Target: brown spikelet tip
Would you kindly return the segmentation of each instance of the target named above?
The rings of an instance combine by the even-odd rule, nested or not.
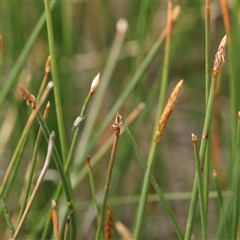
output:
[[[155,142],[158,143],[159,143],[160,140],[166,127],[168,121],[170,117],[176,102],[180,92],[181,88],[182,88],[183,80],[180,80],[172,92],[168,100],[167,104],[165,108],[158,124],[157,130],[155,136]]]
[[[215,169],[213,171],[213,177],[216,178],[217,178],[217,173]]]
[[[112,239],[113,227],[113,223],[112,208],[109,208],[107,212],[105,225],[104,230],[104,239],[106,240],[110,240]]]
[[[45,73],[48,74],[51,72],[51,56],[49,55],[46,62],[45,67]]]
[[[196,135],[192,134],[191,133],[192,141],[195,145],[197,143],[197,139]]]
[[[221,66],[225,61],[224,58],[226,54],[226,48],[227,40],[227,36],[225,35],[221,41],[219,45],[218,51],[217,52],[215,56],[214,65],[213,71],[214,70],[216,75],[217,75]]]
[[[238,119],[240,119],[240,110],[238,113]]]
[[[20,85],[20,88],[22,92],[22,95],[27,104],[28,105],[33,109],[37,108],[36,107],[36,99],[24,86]]]

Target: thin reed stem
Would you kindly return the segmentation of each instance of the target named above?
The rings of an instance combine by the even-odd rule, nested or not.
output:
[[[87,110],[90,102],[94,93],[96,90],[100,80],[100,74],[96,74],[98,75],[93,79],[90,90],[86,98],[82,108],[80,114],[76,119],[73,124],[72,130],[74,130],[74,136],[71,144],[66,163],[64,167],[64,172],[68,174],[68,172],[73,160],[73,155],[75,151],[80,132],[83,121],[85,119]],[[50,230],[51,218],[48,218],[48,219],[43,232],[42,238],[45,239],[47,238],[47,235]],[[56,203],[58,203],[60,197],[63,189],[63,185],[60,184],[53,198],[55,199]]]
[[[203,187],[201,171],[199,153],[197,141],[197,137],[193,134],[192,135],[192,140],[194,147],[194,155],[196,167],[196,172],[198,184],[199,199],[200,205],[201,220],[202,226],[202,235],[203,239],[207,240],[207,228],[205,215],[204,206],[204,202]]]
[[[45,9],[46,13],[47,24],[48,36],[49,46],[51,59],[52,73],[53,80],[54,86],[54,96],[55,104],[57,119],[58,128],[59,132],[59,136],[61,148],[62,157],[64,165],[65,165],[67,158],[67,147],[64,124],[63,119],[62,107],[60,94],[59,83],[57,67],[55,52],[54,47],[55,49],[52,21],[50,3],[49,5],[49,0],[44,0]]]
[[[213,66],[211,86],[209,97],[207,104],[206,112],[205,117],[202,135],[202,139],[199,152],[201,166],[201,170],[203,170],[205,153],[206,153],[206,149],[208,140],[210,126],[212,111],[213,111],[213,107],[215,92],[216,88],[217,78],[220,68],[224,61],[226,42],[227,42],[227,38],[225,35],[224,37],[220,43],[218,50],[215,56],[214,67]],[[195,186],[198,185],[197,176],[196,174],[195,177],[193,189],[193,196],[191,200],[187,223],[186,228],[185,239],[189,239],[191,238],[194,221],[198,197],[198,187]]]
[[[183,239],[183,235],[176,219],[165,197],[161,189],[153,175],[151,177],[151,182],[164,207],[168,214],[171,220],[179,239]],[[123,125],[126,131],[126,133],[131,144],[133,145],[134,149],[135,152],[140,162],[146,172],[147,166],[146,162],[144,159],[129,129],[123,120]]]
[[[13,236],[15,232],[14,226],[13,226],[11,218],[7,207],[5,201],[3,197],[0,198],[1,200],[1,204],[2,210],[4,214],[5,219],[7,224],[7,226],[10,231],[10,235]]]
[[[89,175],[90,184],[92,193],[93,200],[96,213],[96,215],[99,222],[100,212],[96,196],[96,193],[94,181],[92,170],[90,159],[89,155],[87,158],[87,163]]]
[[[59,219],[58,215],[56,202],[53,199],[52,202],[52,207],[51,205],[52,211],[52,219],[54,230],[55,235],[58,240],[62,240],[61,239],[59,228]]]
[[[206,0],[205,3],[205,95],[206,99],[205,101],[207,106],[208,99],[209,95],[210,86],[211,78],[211,50],[210,46],[211,46],[210,25],[210,0]],[[210,142],[208,142],[206,151],[205,156],[204,177],[204,185],[203,189],[204,193],[204,203],[205,215],[206,219],[205,220],[207,226],[208,220],[208,202],[210,175],[210,164],[211,166],[210,157],[210,152],[209,148]]]
[[[64,240],[69,240],[70,238],[70,218],[68,215],[65,227],[64,238]]]
[[[60,157],[56,148],[54,144],[53,152],[53,156],[55,163],[57,169],[62,183],[66,198],[67,202],[68,209],[69,211],[69,215],[71,219],[72,235],[73,239],[75,239],[76,238],[77,230],[76,226],[75,213],[73,201],[71,194],[71,190],[68,184],[67,178],[66,178],[64,170]],[[41,114],[39,113],[38,112],[37,117],[38,121],[41,127],[43,132],[46,139],[47,140],[48,140],[50,133],[48,128]]]
[[[233,239],[237,239],[238,230],[239,226],[239,220],[240,208],[239,210],[240,204],[240,163],[240,111],[238,114],[238,118],[237,137],[237,143],[236,160],[235,167],[236,165],[234,177],[235,176],[233,187],[234,189],[234,200],[233,217],[232,236]]]
[[[217,197],[219,205],[220,211],[220,219],[224,219],[225,223],[224,224],[224,231],[226,239],[230,239],[229,234],[228,236],[227,226],[224,216],[223,199],[221,188],[218,180],[217,172],[214,169],[213,171],[213,175],[214,185],[217,193]]]
[[[31,187],[34,174],[37,157],[39,151],[39,147],[41,142],[42,136],[42,134],[41,127],[38,132],[34,148],[33,155],[31,163],[31,167],[30,170],[27,184],[25,194],[23,200],[22,204],[21,202],[21,208],[18,217],[18,224],[21,218],[25,208],[26,208],[27,201],[30,193],[30,189]],[[49,113],[50,107],[50,103],[48,102],[46,107],[45,110],[43,117],[43,118],[45,122],[47,118]]]
[[[47,153],[45,162],[42,170],[39,176],[38,180],[32,193],[29,200],[25,210],[21,219],[19,223],[12,239],[13,240],[15,240],[17,237],[24,222],[26,218],[31,206],[36,195],[42,182],[47,170],[50,163],[51,158],[54,145],[55,134],[53,131],[50,135],[49,140]]]
[[[150,152],[149,154],[147,168],[144,177],[141,198],[139,205],[138,211],[136,217],[136,224],[134,232],[134,239],[139,239],[141,233],[144,215],[147,200],[150,182],[151,177],[157,151],[157,148],[167,124],[172,112],[181,89],[182,88],[183,80],[181,80],[176,86],[170,96],[168,102],[160,119],[153,139],[153,143],[151,146]]]
[[[28,135],[34,120],[38,112],[46,98],[53,86],[51,82],[47,85],[42,97],[36,107],[32,112],[28,119],[28,120],[23,131],[16,147],[13,155],[4,177],[0,190],[0,197],[3,195],[5,190],[7,186],[8,181],[15,165],[18,165],[18,163],[23,152],[24,146],[25,148],[26,139]],[[28,102],[26,103],[36,105],[36,102],[33,102],[36,100],[34,96],[27,91],[22,85],[21,88],[22,92],[24,92],[24,99]],[[9,189],[11,186],[11,184],[9,184]]]
[[[114,141],[114,136],[110,136],[108,140],[104,142],[104,143],[101,147],[94,155],[91,159],[91,164],[92,168],[99,162],[102,157],[110,147],[111,146],[113,141]],[[143,108],[143,104],[141,102],[126,119],[126,124],[129,125],[133,122]],[[85,166],[79,171],[81,172],[77,171],[76,175],[76,179],[73,183],[73,187],[76,187],[88,173],[88,168],[89,167]],[[120,136],[124,132],[124,128],[122,128],[120,132]]]
[[[103,224],[107,202],[109,189],[112,173],[114,161],[118,143],[120,132],[120,126],[122,122],[122,117],[117,113],[114,124],[112,125],[113,129],[114,127],[115,137],[110,158],[107,174],[107,176],[105,184],[103,198],[101,207],[99,220],[96,234],[95,239],[96,240],[102,239],[101,238],[101,236]]]

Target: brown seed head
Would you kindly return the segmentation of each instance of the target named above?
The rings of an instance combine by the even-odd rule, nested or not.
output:
[[[160,141],[167,124],[168,121],[170,117],[176,102],[181,89],[182,88],[183,80],[182,80],[178,82],[178,83],[172,92],[168,100],[167,104],[165,108],[158,124],[156,133],[155,134],[155,143],[159,143]]]
[[[104,239],[106,240],[110,240],[112,239],[113,225],[113,221],[112,210],[110,207],[107,212],[106,220],[104,230]]]
[[[22,92],[22,95],[27,104],[28,105],[33,109],[37,108],[36,107],[36,98],[30,93],[29,92],[24,86],[20,85],[20,88]]]
[[[49,75],[51,71],[51,56],[49,55],[46,62],[45,67],[45,74]]]
[[[226,48],[227,40],[227,36],[225,35],[219,45],[218,51],[217,52],[215,56],[214,65],[213,72],[214,70],[215,75],[218,75],[219,70],[221,66],[225,61],[224,58],[226,54]]]

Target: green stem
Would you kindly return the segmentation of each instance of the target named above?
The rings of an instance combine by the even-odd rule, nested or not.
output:
[[[4,101],[9,93],[9,92],[15,88],[16,82],[18,78],[17,77],[22,69],[26,61],[32,47],[37,37],[45,23],[46,19],[45,17],[45,13],[43,13],[39,19],[23,49],[17,61],[14,65],[6,82],[4,85],[2,90],[0,94],[0,105],[2,105]],[[56,0],[52,0],[51,3],[51,8],[53,8],[55,6]]]
[[[196,172],[198,184],[199,199],[200,205],[201,220],[202,226],[202,233],[203,239],[207,240],[207,228],[205,215],[204,206],[204,202],[203,187],[201,171],[199,155],[198,147],[197,142],[197,138],[192,133],[192,139],[194,146],[194,155],[196,167]]]
[[[109,163],[108,168],[104,191],[102,203],[100,213],[98,225],[96,234],[95,239],[96,240],[102,239],[101,235],[102,231],[103,223],[104,221],[105,211],[107,203],[108,195],[110,184],[112,173],[114,161],[118,143],[120,130],[120,126],[119,122],[117,122],[119,118],[117,117],[121,116],[117,114],[115,121],[115,123],[117,123],[114,128],[115,128],[115,137],[113,145]]]
[[[211,47],[210,28],[210,0],[206,0],[205,3],[205,87],[206,107],[208,100],[210,87],[211,77],[211,50],[210,45]],[[204,191],[204,195],[205,215],[206,219],[205,220],[207,226],[208,220],[208,204],[209,192],[210,172],[210,164],[211,166],[210,157],[209,144],[208,142],[205,156],[204,175],[204,188],[203,186]]]
[[[183,236],[177,221],[166,199],[161,189],[153,175],[151,175],[151,182],[159,197],[172,222],[179,239],[183,239]],[[147,167],[146,161],[144,160],[142,155],[129,129],[123,120],[123,125],[126,131],[126,133],[130,142],[133,146],[136,154],[145,171],[146,171]]]
[[[81,120],[78,125],[78,126],[75,127],[74,131],[74,136],[71,144],[70,149],[66,163],[66,165],[64,166],[64,170],[66,174],[68,172],[73,160],[73,155],[75,151],[81,128],[82,125],[84,121],[89,104],[93,95],[93,91],[92,93],[91,91],[91,89],[86,98],[81,111],[79,117]],[[51,222],[51,218],[48,218],[47,222],[46,222],[42,237],[42,239],[46,239],[50,230]],[[57,189],[56,193],[55,193],[53,198],[55,199],[55,200],[57,204],[59,200],[63,189],[61,184],[60,184]]]
[[[69,215],[71,219],[72,234],[72,238],[75,239],[76,237],[77,230],[76,225],[75,214],[72,196],[71,195],[71,190],[68,184],[67,178],[66,178],[63,166],[57,150],[54,144],[53,153],[53,157],[61,180],[62,184],[66,197],[68,207],[69,211]],[[38,121],[41,127],[45,137],[47,141],[48,141],[50,134],[50,132],[47,126],[40,113],[38,113],[37,116]]]
[[[14,227],[11,220],[9,212],[6,205],[5,201],[3,197],[1,197],[1,204],[5,219],[8,227],[10,231],[11,236],[13,236],[15,231]]]
[[[60,96],[59,81],[58,77],[57,66],[54,47],[55,49],[54,41],[53,28],[52,23],[51,10],[49,2],[49,0],[44,0],[46,15],[47,23],[48,37],[51,60],[51,62],[52,74],[54,86],[54,95],[57,118],[57,119],[59,134],[63,163],[65,164],[67,157],[67,148],[66,137],[64,131],[64,126],[62,108],[61,100]]]
[[[158,144],[154,144],[151,149],[149,156],[148,162],[147,169],[145,173],[144,180],[141,197],[139,207],[137,216],[137,220],[134,232],[134,239],[140,239],[140,235],[141,233],[144,215],[148,194],[150,182],[150,177],[151,179],[152,172],[154,165],[157,149]]]
[[[239,210],[240,203],[239,205],[240,197],[240,157],[240,111],[238,114],[238,118],[237,137],[237,147],[235,169],[235,178],[233,184],[235,194],[234,199],[233,218],[232,237],[233,239],[237,239],[239,219],[240,209]]]
[[[210,91],[206,112],[202,135],[202,140],[201,142],[199,154],[201,163],[201,167],[203,166],[204,158],[206,150],[208,139],[210,124],[211,120],[211,116],[213,108],[214,99],[216,87],[217,80],[217,76],[213,75],[212,74],[212,78]],[[193,188],[193,193],[192,191],[193,196],[191,200],[186,229],[185,239],[191,239],[192,232],[194,221],[198,197],[198,189],[197,185],[198,185],[197,175],[195,175],[194,185]]]
[[[230,239],[229,234],[228,236],[227,226],[224,216],[223,199],[222,193],[219,183],[216,171],[214,169],[213,178],[215,187],[217,194],[217,198],[219,203],[220,211],[220,219],[224,219],[225,223],[224,224],[224,230],[226,239]]]

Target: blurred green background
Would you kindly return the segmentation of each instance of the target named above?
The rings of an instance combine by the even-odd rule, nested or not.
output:
[[[99,127],[112,107],[124,91],[125,88],[165,26],[167,18],[167,1],[150,1],[144,7],[144,1],[99,1],[57,1],[52,11],[52,16],[59,81],[64,118],[65,131],[69,148],[73,135],[71,128],[74,120],[79,114],[94,77],[105,68],[116,31],[116,23],[121,17],[128,21],[128,29],[116,67],[112,75],[101,105],[91,138]],[[154,170],[154,175],[165,193],[183,193],[192,191],[195,168],[191,138],[191,133],[197,134],[200,142],[205,108],[205,22],[204,17],[205,1],[172,1],[181,6],[181,12],[172,33],[167,97],[178,81],[184,79],[183,88],[160,145]],[[44,68],[49,52],[46,23],[44,24],[13,87],[7,97],[1,109],[1,181],[2,179],[30,112],[20,94],[19,83],[27,86],[36,95],[44,75]],[[1,69],[2,73],[1,88],[6,84],[10,73],[44,9],[44,1],[1,1]],[[147,158],[156,114],[164,52],[164,43],[159,52],[146,73],[119,110],[124,119],[141,102],[145,103],[145,107],[131,126],[130,129],[144,157]],[[119,141],[109,197],[120,197],[140,194],[144,172],[126,135],[122,134]],[[229,151],[230,133],[229,71],[227,54],[219,79],[219,94],[216,101],[219,105],[217,132],[220,137],[220,149],[216,149],[217,155],[212,154],[212,161],[221,173],[221,184],[225,190],[229,180],[228,172],[230,155]],[[40,212],[48,206],[50,211],[51,196],[59,180],[53,161],[42,185],[22,231],[22,239],[40,238],[44,220]],[[74,190],[74,199],[79,224],[78,229],[79,239],[93,239],[96,231],[96,221],[93,205],[86,205],[92,198],[88,175]],[[161,202],[148,203],[145,217],[142,239],[176,239],[177,236]],[[32,154],[34,140],[38,130],[38,124],[35,122],[20,164],[18,173],[7,201],[14,224],[18,213],[28,164]],[[238,1],[227,2],[231,19],[233,47],[235,53],[234,70],[237,85],[238,101],[240,85],[239,49],[240,35],[240,10]],[[211,1],[211,56],[212,62],[222,37],[226,35],[219,1]],[[122,203],[118,205],[113,205],[114,220],[119,220],[132,230],[137,204]],[[108,161],[110,156],[110,149],[103,156],[93,172],[98,196],[100,201],[104,185]],[[185,228],[189,205],[189,198],[181,200],[180,194],[170,204],[183,232]],[[51,104],[51,110],[47,122],[49,129],[56,131],[56,147],[60,150],[53,92],[47,97]],[[208,230],[212,235],[218,214],[216,198],[210,201]],[[92,157],[96,152],[113,133],[110,125],[88,154]],[[35,176],[36,179],[44,162],[47,145],[43,139]],[[1,236],[8,237],[3,215],[1,221]],[[197,211],[198,224],[194,228],[194,234],[201,235],[200,216]],[[78,162],[79,157],[75,155],[75,166],[79,168],[85,165]],[[120,238],[115,230],[113,238]],[[64,213],[59,220],[65,221]],[[63,197],[62,206],[66,209]],[[35,226],[37,230],[31,235]],[[149,192],[154,193],[153,187]],[[214,190],[211,183],[210,190]]]

